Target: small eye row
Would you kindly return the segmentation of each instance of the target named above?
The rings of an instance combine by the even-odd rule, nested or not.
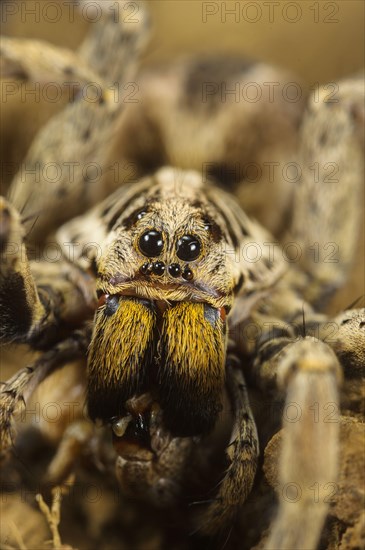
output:
[[[162,232],[152,229],[143,233],[139,239],[138,243],[141,253],[145,256],[151,258],[159,256],[162,252],[164,247],[164,242]],[[198,258],[201,252],[201,244],[198,238],[193,235],[185,235],[178,239],[176,246],[176,253],[179,259],[187,262],[195,260]],[[175,266],[179,264],[171,264]],[[161,263],[160,261],[155,263]]]
[[[174,278],[177,278],[181,276],[186,280],[189,281],[193,279],[193,273],[191,269],[187,265],[183,270],[180,265],[176,263],[173,263],[166,267],[163,262],[159,261],[152,263],[145,263],[141,266],[140,270],[141,274],[145,275],[149,275],[153,274],[159,276],[161,276],[167,271],[170,276]]]

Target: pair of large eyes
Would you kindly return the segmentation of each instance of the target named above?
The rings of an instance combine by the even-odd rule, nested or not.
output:
[[[143,255],[152,258],[160,255],[164,247],[164,243],[162,233],[153,229],[143,233],[139,240],[139,248]],[[184,235],[176,242],[176,251],[178,258],[184,261],[193,261],[200,255],[201,249],[201,244],[198,238],[193,235]]]

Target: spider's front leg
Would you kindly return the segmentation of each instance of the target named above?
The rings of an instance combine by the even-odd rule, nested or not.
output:
[[[46,312],[38,294],[34,280],[32,276],[24,242],[25,230],[21,224],[20,215],[5,199],[1,197],[0,208],[0,223],[1,231],[0,296],[2,321],[1,326],[1,341],[11,341],[17,338],[24,337],[31,328],[32,324],[39,323]]]
[[[25,228],[17,211],[10,203],[1,197],[0,204],[1,248],[0,255],[0,300],[2,320],[0,338],[2,343],[11,342],[26,343],[37,349],[45,349],[71,332],[91,316],[95,308],[95,294],[93,277],[70,264],[62,256],[57,262],[47,261],[47,248],[40,252],[43,258],[29,261],[25,244]]]
[[[230,529],[236,518],[240,508],[251,492],[257,469],[259,454],[259,446],[257,430],[250,406],[246,385],[243,374],[241,362],[233,349],[228,351],[226,361],[227,379],[226,384],[234,419],[229,443],[225,451],[226,461],[226,469],[223,477],[219,485],[219,490],[212,502],[199,518],[201,533],[209,535],[215,535],[225,529]]]

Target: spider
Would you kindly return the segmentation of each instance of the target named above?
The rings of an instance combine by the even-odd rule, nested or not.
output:
[[[352,489],[344,473],[346,445],[361,426],[360,383],[365,365],[365,309],[349,309],[332,318],[323,313],[327,300],[344,282],[353,257],[360,220],[359,201],[362,180],[361,125],[363,118],[363,80],[360,75],[340,82],[335,102],[324,86],[304,102],[270,101],[265,82],[278,82],[282,92],[293,77],[276,67],[237,58],[192,58],[137,75],[141,101],[127,105],[120,101],[120,92],[135,74],[139,53],[146,44],[150,23],[145,6],[135,3],[138,18],[121,17],[131,2],[98,2],[102,16],[93,26],[76,54],[43,44],[3,39],[4,72],[36,80],[39,74],[64,85],[72,75],[74,81],[69,104],[40,130],[1,205],[1,270],[2,342],[24,344],[42,352],[32,365],[21,370],[2,386],[0,417],[1,438],[5,454],[15,439],[17,407],[27,407],[38,385],[59,370],[59,389],[68,395],[77,385],[80,399],[86,394],[87,417],[79,410],[66,429],[64,417],[55,430],[56,452],[48,465],[47,478],[52,483],[64,482],[85,449],[119,484],[123,493],[153,507],[175,510],[198,536],[235,540],[233,533],[253,504],[262,468],[278,495],[278,503],[269,529],[261,541],[264,548],[317,548],[326,520],[339,528],[338,544],[354,544],[361,536],[359,505],[348,523],[328,497],[331,487],[345,501]],[[259,103],[222,101],[222,86],[254,82],[264,91]],[[268,186],[273,169],[284,158],[302,170],[295,186],[280,178],[276,186]],[[133,167],[133,181],[125,183],[115,169],[121,166]],[[252,184],[249,168],[263,167],[261,177]],[[51,245],[59,253],[55,262],[46,261]],[[76,365],[70,380],[62,374],[72,363]],[[340,398],[350,414],[340,417]],[[279,402],[278,412],[270,406]]]

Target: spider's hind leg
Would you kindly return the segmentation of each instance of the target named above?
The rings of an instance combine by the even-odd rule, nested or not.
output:
[[[362,215],[361,208],[364,190],[364,158],[363,154],[364,132],[364,76],[359,76],[339,81],[335,99],[331,98],[327,92],[328,86],[321,87],[311,98],[302,125],[298,160],[302,170],[302,178],[295,188],[292,209],[292,222],[286,238],[299,244],[303,252],[299,260],[300,267],[307,277],[300,286],[293,282],[307,301],[323,309],[336,290],[344,284],[353,265],[358,244],[361,235]]]
[[[149,16],[142,3],[119,0],[112,3],[104,0],[98,0],[93,3],[101,15],[91,25],[90,31],[76,54],[46,46],[41,57],[37,53],[37,44],[28,43],[31,55],[21,59],[23,70],[31,75],[53,67],[57,61],[56,81],[67,84],[71,74],[76,76],[77,92],[64,109],[48,121],[37,134],[20,169],[14,177],[9,190],[11,202],[28,216],[40,210],[41,215],[29,238],[34,243],[44,241],[45,236],[62,224],[100,201],[121,184],[119,166],[109,166],[106,156],[119,124],[119,116],[126,106],[121,98],[129,80],[134,75],[140,52],[143,48],[149,33]],[[20,54],[18,41],[7,39],[6,44],[7,57],[16,57]],[[138,12],[138,17],[128,19],[125,11],[134,7]],[[48,168],[51,164],[59,175],[50,177]]]

